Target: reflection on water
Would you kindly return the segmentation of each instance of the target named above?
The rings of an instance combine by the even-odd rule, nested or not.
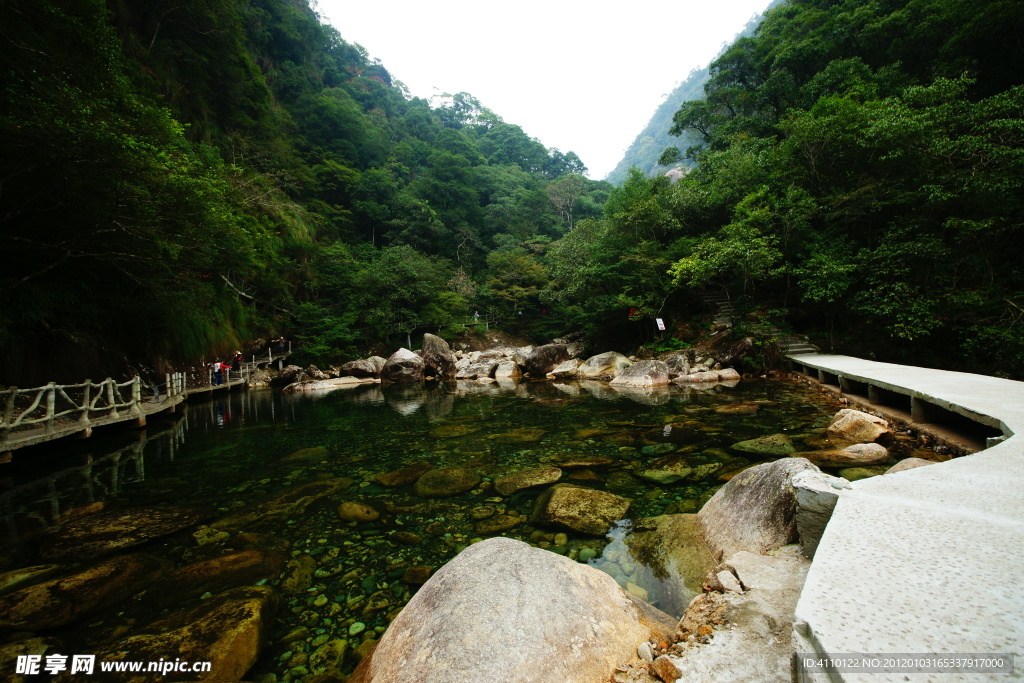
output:
[[[629,525],[665,513],[694,512],[732,474],[758,461],[728,449],[736,441],[782,432],[797,438],[825,425],[836,408],[797,384],[756,382],[650,390],[622,390],[601,382],[519,382],[507,380],[389,387],[363,385],[312,395],[261,391],[237,392],[190,405],[176,420],[152,421],[146,433],[86,441],[43,478],[21,465],[8,478],[0,500],[8,546],[6,569],[35,562],[31,539],[71,509],[105,501],[108,510],[155,504],[205,504],[224,517],[249,520],[244,513],[294,487],[324,481],[340,487],[328,505],[252,518],[242,527],[287,546],[292,557],[312,557],[308,588],[285,595],[271,639],[301,627],[309,629],[308,643],[349,637],[349,628],[363,634],[353,638],[349,649],[378,636],[419,584],[408,580],[410,570],[441,565],[469,543],[495,534],[513,537],[601,568],[625,587],[672,614],[679,614],[694,586],[679,588],[669,561],[630,540]],[[490,482],[508,473],[574,461],[582,464],[563,467],[563,482],[607,491],[632,500],[627,522],[614,528],[608,539],[534,524],[529,520],[542,486],[500,497]],[[483,479],[470,490],[443,498],[420,497],[411,484],[388,488],[382,475],[425,466],[460,467]],[[142,548],[180,566],[203,557],[189,531]],[[277,674],[279,680],[302,679],[288,667],[296,652],[269,651],[256,669]],[[341,521],[337,507],[342,501],[360,502],[379,513],[372,521]],[[742,412],[725,408],[738,403],[748,406]],[[350,654],[344,668],[348,672],[356,662]]]

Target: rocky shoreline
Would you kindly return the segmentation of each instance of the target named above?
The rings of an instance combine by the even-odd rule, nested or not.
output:
[[[429,333],[424,335],[423,348],[416,351],[400,348],[388,358],[372,356],[322,370],[314,365],[303,368],[291,364],[278,373],[268,370],[259,371],[250,376],[249,387],[278,386],[289,392],[317,392],[382,382],[393,383],[469,380],[484,383],[526,379],[605,381],[614,387],[640,389],[721,382],[735,382],[741,379],[740,372],[708,354],[699,354],[695,351],[666,353],[657,358],[641,359],[610,351],[582,358],[583,345],[559,339],[545,345],[516,347],[501,345],[482,351],[453,351],[445,340]]]

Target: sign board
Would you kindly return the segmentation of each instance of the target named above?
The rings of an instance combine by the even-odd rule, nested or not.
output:
[[[665,331],[666,327],[664,321],[660,318],[656,318],[656,322],[657,326],[660,331]]]

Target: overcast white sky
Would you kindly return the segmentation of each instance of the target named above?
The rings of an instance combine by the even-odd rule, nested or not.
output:
[[[770,0],[634,0],[630,3],[601,0],[520,0],[516,2],[488,2],[484,0],[392,0],[386,3],[348,0],[319,0],[313,6],[336,27],[346,41],[361,44],[372,57],[379,58],[392,76],[406,85],[414,96],[428,98],[439,93],[468,91],[507,122],[517,124],[548,147],[575,151],[589,168],[589,177],[600,179],[610,172],[667,94],[694,69],[705,65]]]

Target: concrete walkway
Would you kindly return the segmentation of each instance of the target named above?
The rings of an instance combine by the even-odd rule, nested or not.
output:
[[[848,653],[1012,653],[1017,658],[1013,673],[832,673],[830,678],[814,676],[805,679],[879,683],[883,681],[985,681],[1024,680],[1024,383],[997,378],[881,363],[849,357],[811,354],[789,356],[798,367],[857,393],[866,392],[885,404],[908,404],[917,419],[961,415],[1002,431],[1006,440],[989,439],[990,449],[943,463],[858,481],[840,498],[818,548],[796,610],[795,627],[799,651],[836,656]]]

